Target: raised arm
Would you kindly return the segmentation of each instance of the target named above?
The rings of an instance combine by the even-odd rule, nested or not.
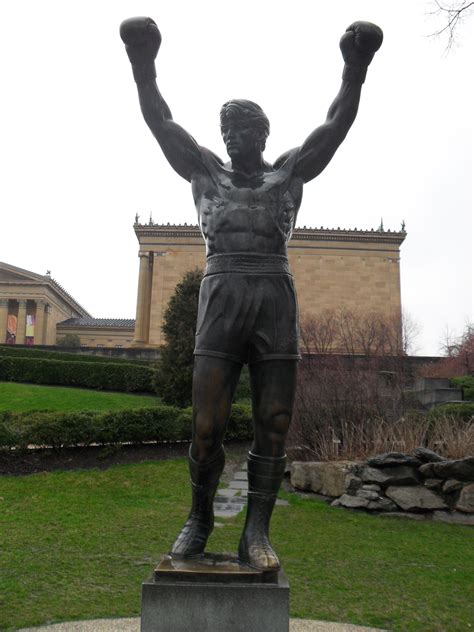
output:
[[[325,123],[316,129],[304,142],[300,148],[295,168],[295,174],[307,182],[319,175],[328,164],[345,137],[355,119],[358,109],[362,85],[365,79],[367,68],[376,52],[382,44],[383,34],[379,26],[366,22],[356,22],[347,29],[340,42],[341,51],[345,62],[342,85],[338,94],[329,109]]]
[[[195,173],[203,169],[200,147],[191,135],[186,132],[183,128],[173,121],[170,109],[159,92],[156,82],[156,71],[154,62],[161,43],[161,35],[156,24],[151,18],[141,17],[127,19],[121,24],[120,33],[132,66],[134,78],[137,85],[141,110],[146,122],[162,149],[168,161],[178,174],[189,181]]]

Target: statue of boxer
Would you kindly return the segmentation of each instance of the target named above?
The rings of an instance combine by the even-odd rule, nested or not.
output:
[[[285,438],[291,421],[298,359],[298,315],[295,291],[287,260],[287,244],[290,239],[302,198],[303,185],[319,175],[328,164],[355,120],[367,68],[384,37],[380,28],[368,22],[356,22],[348,27],[339,43],[345,63],[340,90],[329,109],[326,121],[308,136],[301,146],[285,152],[272,165],[264,160],[263,153],[270,127],[268,119],[258,104],[245,100],[229,100],[221,109],[221,132],[230,160],[226,163],[196,140],[173,120],[169,107],[158,90],[154,61],[161,43],[161,34],[151,18],[137,17],[122,22],[120,33],[132,66],[144,118],[170,164],[191,186],[200,226],[206,245],[207,265],[200,291],[193,379],[193,437],[188,460],[192,485],[192,509],[170,552],[177,557],[195,557],[203,553],[214,523],[213,501],[225,460],[222,443],[234,393],[243,364],[248,363],[251,380],[254,429],[254,441],[248,456],[248,505],[245,525],[239,546],[239,560],[261,570],[279,569],[279,561],[269,541],[269,523],[285,467]]]

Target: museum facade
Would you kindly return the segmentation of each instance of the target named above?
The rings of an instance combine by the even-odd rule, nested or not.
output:
[[[79,337],[81,346],[98,348],[159,347],[164,341],[162,330],[164,313],[170,298],[186,272],[198,268],[205,269],[205,246],[199,227],[194,225],[140,224],[137,217],[134,228],[139,245],[139,266],[136,319],[94,318],[58,283],[48,275],[41,275],[4,263],[0,263],[0,344],[54,345],[69,334]],[[328,309],[348,308],[355,311],[377,312],[392,318],[401,318],[400,273],[400,248],[406,236],[405,231],[321,229],[303,227],[295,229],[288,246],[288,256],[297,289],[300,314],[315,316]]]
[[[406,236],[405,231],[321,229],[303,227],[295,229],[288,245],[288,256],[297,291],[300,315],[317,315],[325,310],[344,307],[356,311],[377,312],[392,319],[401,317],[400,270],[400,247]],[[162,330],[164,312],[177,284],[187,271],[197,268],[205,269],[205,250],[203,238],[197,225],[183,225],[141,224],[136,221],[134,228],[139,244],[139,274],[136,319],[133,346],[160,346],[164,341]]]

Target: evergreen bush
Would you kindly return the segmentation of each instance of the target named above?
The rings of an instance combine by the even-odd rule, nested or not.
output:
[[[70,386],[102,390],[133,392],[153,392],[152,382],[154,370],[147,366],[135,365],[123,363],[92,363],[80,361],[69,361],[42,359],[31,357],[7,357],[0,357],[0,381],[24,382],[38,384]]]

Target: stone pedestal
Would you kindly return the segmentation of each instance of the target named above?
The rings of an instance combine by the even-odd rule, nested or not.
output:
[[[230,555],[206,554],[199,559],[179,561],[164,555],[150,580],[142,584],[141,632],[289,632],[289,584],[283,572],[262,572],[238,562],[237,558]]]

